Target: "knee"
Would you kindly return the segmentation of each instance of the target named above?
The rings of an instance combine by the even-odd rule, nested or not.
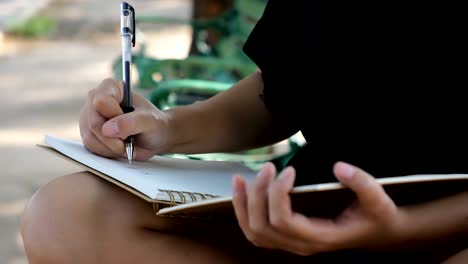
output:
[[[83,239],[90,238],[89,233],[93,223],[88,221],[94,217],[98,217],[96,213],[100,209],[96,206],[100,195],[98,189],[97,179],[86,173],[77,173],[58,178],[52,181],[41,188],[32,196],[25,208],[21,221],[21,232],[27,257],[31,263],[73,263],[73,261],[81,262],[78,250],[75,252],[72,251],[84,245],[77,245],[77,243],[87,243]]]

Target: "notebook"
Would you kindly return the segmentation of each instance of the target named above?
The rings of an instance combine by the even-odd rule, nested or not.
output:
[[[110,159],[93,154],[86,149],[81,142],[54,136],[46,135],[43,143],[37,145],[47,150],[134,194],[152,204],[156,215],[171,217],[187,217],[200,218],[223,217],[233,218],[234,214],[232,203],[232,175],[237,174],[244,175],[249,183],[255,177],[256,171],[239,162],[206,160],[198,160],[165,156],[156,156],[147,161],[142,162],[134,161],[130,165],[126,159]],[[468,190],[468,174],[427,174],[423,175],[408,175],[377,179],[387,192],[398,205],[420,203],[443,197],[452,194]],[[339,213],[356,198],[353,192],[338,182],[333,182],[299,186],[295,187],[291,192],[291,200],[293,209],[304,214],[327,217],[331,217]]]

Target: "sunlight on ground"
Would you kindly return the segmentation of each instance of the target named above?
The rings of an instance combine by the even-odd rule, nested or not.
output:
[[[17,53],[15,52],[19,49],[18,48],[13,42],[9,41],[8,40],[4,35],[4,33],[0,31],[0,57],[9,54]]]
[[[161,30],[157,32],[152,32],[140,33],[139,37],[143,38],[142,41],[146,42],[147,48],[147,55],[151,57],[155,57],[161,59],[165,59],[169,58],[180,59],[187,57],[190,48],[190,44],[192,31],[190,26],[172,26],[166,30]]]
[[[0,56],[2,55],[4,48],[5,50],[4,44],[5,46],[4,41],[4,34],[1,30],[0,32]]]

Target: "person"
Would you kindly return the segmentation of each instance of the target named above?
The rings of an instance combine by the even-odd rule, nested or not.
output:
[[[245,150],[275,143],[301,131],[308,143],[280,171],[267,161],[252,183],[247,183],[242,175],[233,175],[233,201],[236,221],[192,220],[157,217],[148,203],[86,172],[82,172],[57,178],[38,190],[28,203],[22,218],[22,236],[26,253],[31,263],[148,263],[159,262],[182,263],[227,263],[267,261],[326,262],[354,261],[367,262],[406,261],[459,263],[467,261],[468,191],[458,193],[432,201],[413,205],[396,205],[374,178],[423,173],[468,173],[466,130],[462,124],[466,113],[465,98],[461,93],[467,82],[459,65],[464,62],[466,41],[462,36],[462,8],[443,3],[378,3],[369,1],[336,4],[332,1],[289,1],[269,0],[262,16],[242,48],[260,69],[241,80],[229,89],[201,102],[160,111],[140,94],[134,93],[135,112],[123,114],[119,104],[122,100],[122,83],[108,78],[91,90],[80,115],[80,131],[85,146],[94,153],[111,158],[125,156],[122,139],[137,134],[135,159],[143,161],[157,154],[226,152]],[[326,219],[302,215],[292,210],[288,193],[294,185],[340,181],[356,193],[356,201],[335,218]]]

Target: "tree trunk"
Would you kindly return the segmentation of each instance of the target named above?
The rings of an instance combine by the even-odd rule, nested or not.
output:
[[[192,18],[197,20],[217,17],[232,6],[234,0],[193,0]],[[217,42],[220,37],[220,32],[216,32],[215,30],[208,30],[207,42],[208,46],[213,46]],[[192,42],[190,50],[190,54],[197,54],[196,41],[197,36],[196,36],[195,31],[192,35]]]

